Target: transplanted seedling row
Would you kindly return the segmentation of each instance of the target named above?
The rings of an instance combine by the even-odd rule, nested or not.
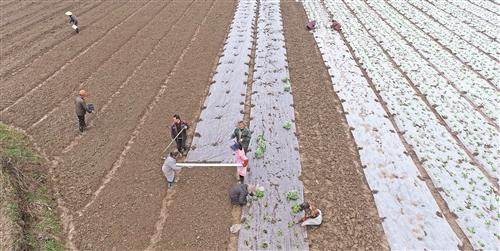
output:
[[[402,131],[404,139],[410,144],[441,195],[447,203],[449,208],[457,217],[457,222],[469,239],[475,248],[494,249],[497,245],[498,239],[496,231],[499,221],[497,207],[499,200],[491,184],[482,172],[471,164],[472,160],[468,156],[436,118],[432,111],[417,94],[401,73],[397,70],[378,43],[370,35],[358,21],[345,4],[334,4],[330,1],[326,1],[328,6],[344,23],[344,33],[366,70],[373,83],[386,105],[397,125]]]
[[[264,196],[253,201],[249,207],[245,207],[243,211],[243,217],[253,216],[248,228],[244,228],[240,231],[238,248],[244,250],[252,249],[285,250],[308,250],[305,229],[296,223],[295,214],[291,214],[292,202],[287,200],[286,193],[293,190],[299,198],[303,197],[303,188],[299,178],[301,170],[298,149],[298,143],[295,135],[294,116],[292,93],[292,85],[288,74],[282,22],[280,11],[280,2],[272,0],[262,0],[259,7],[259,17],[257,23],[257,36],[251,100],[252,105],[250,129],[255,133],[250,143],[251,155],[251,171],[247,177],[248,183],[259,184],[265,188]]]
[[[442,214],[438,206],[412,160],[407,154],[406,150],[381,103],[381,102],[351,55],[347,46],[338,33],[330,28],[330,17],[339,20],[338,16],[330,16],[332,12],[328,12],[319,1],[308,0],[303,3],[309,19],[317,21],[317,27],[313,32],[321,53],[332,79],[333,87],[340,99],[357,146],[363,166],[363,170],[373,194],[379,214],[381,218],[385,234],[392,249],[401,249],[405,248],[418,249],[454,249],[460,242],[446,220],[438,216]]]

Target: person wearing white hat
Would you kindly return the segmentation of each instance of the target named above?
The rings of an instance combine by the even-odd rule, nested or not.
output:
[[[77,32],[75,33],[79,33],[79,29],[77,17],[73,15],[74,14],[70,11],[68,11],[64,14],[68,16],[69,16],[70,20],[69,23],[72,24],[72,28]]]

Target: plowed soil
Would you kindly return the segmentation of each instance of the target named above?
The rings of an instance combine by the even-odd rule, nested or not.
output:
[[[364,176],[355,145],[343,112],[340,100],[333,89],[329,75],[313,37],[305,28],[307,17],[301,3],[291,2],[286,2],[281,4],[283,17],[287,52],[289,64],[290,78],[292,82],[302,166],[302,177],[305,189],[305,199],[322,210],[323,215],[323,223],[319,228],[309,231],[308,236],[311,250],[349,250],[353,249],[368,250],[381,250],[388,249],[380,220],[377,213],[374,201]]]
[[[236,1],[215,0],[65,1],[1,1],[0,90],[0,121],[24,130],[52,162],[53,185],[57,191],[63,219],[66,224],[67,247],[82,250],[219,250],[231,247],[229,228],[233,222],[232,209],[227,197],[228,190],[235,181],[234,170],[219,168],[198,168],[182,170],[173,189],[167,189],[161,170],[161,151],[170,141],[169,128],[173,114],[178,114],[195,127],[236,7]],[[290,70],[293,87],[306,198],[320,207],[325,214],[323,226],[309,232],[311,248],[318,250],[357,248],[379,250],[387,247],[371,194],[366,184],[351,135],[328,75],[312,36],[303,29],[306,18],[301,4],[287,1],[282,7]],[[82,87],[89,92],[88,102],[95,104],[96,112],[87,116],[88,131],[79,133],[73,103],[76,94]],[[73,11],[81,23],[81,34],[74,34],[64,13],[67,9]]]

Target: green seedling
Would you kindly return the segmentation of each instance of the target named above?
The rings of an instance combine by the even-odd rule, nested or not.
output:
[[[266,150],[266,141],[264,137],[263,133],[259,135],[258,134],[257,141],[257,147],[254,156],[256,159],[260,159],[263,158],[265,150]]]
[[[283,237],[283,232],[280,228],[277,232],[277,236],[281,237],[282,235]]]
[[[287,193],[287,199],[290,200],[296,200],[300,197],[299,196],[297,191],[291,191]]]
[[[296,214],[300,212],[300,206],[299,204],[295,204],[291,207],[293,214]]]
[[[292,125],[291,122],[288,121],[284,123],[282,127],[285,129],[289,130],[290,129]]]
[[[257,198],[261,198],[264,197],[264,191],[265,191],[264,187],[260,186],[258,187],[257,188],[255,194],[255,195]],[[267,203],[266,204],[267,206]]]

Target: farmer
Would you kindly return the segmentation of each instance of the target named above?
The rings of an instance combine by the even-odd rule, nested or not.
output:
[[[338,32],[340,32],[341,28],[341,27],[340,23],[335,20],[332,20],[332,23],[331,28]]]
[[[237,169],[237,174],[238,178],[237,178],[240,183],[243,183],[244,181],[244,177],[246,176],[248,164],[248,157],[246,157],[245,153],[241,144],[239,143],[237,143],[238,147],[236,151],[235,152],[235,161],[237,164],[241,164],[241,166],[238,166]]]
[[[301,223],[301,226],[309,226],[307,225],[315,226],[320,225],[322,222],[322,215],[321,211],[312,205],[311,205],[307,202],[305,202],[300,205],[300,211],[305,211],[305,216],[300,219],[298,223]]]
[[[171,152],[165,160],[163,165],[162,166],[162,170],[167,180],[168,189],[172,187],[174,182],[175,182],[175,174],[177,173],[174,171],[179,169],[180,168],[176,167],[176,163],[177,153],[173,152]]]
[[[312,20],[308,22],[306,26],[307,29],[310,30],[314,30],[316,27],[316,21]]]
[[[68,16],[69,16],[69,23],[72,24],[72,28],[77,32],[75,33],[79,33],[78,19],[73,15],[71,11],[68,11],[64,14]]]
[[[186,147],[187,133],[188,128],[189,130],[189,125],[185,122],[181,120],[179,115],[175,114],[173,117],[173,123],[171,127],[171,135],[172,139],[176,141],[176,144],[178,152],[185,156],[187,155],[188,148]]]
[[[88,95],[86,91],[82,89],[82,90],[79,91],[79,95],[76,97],[75,102],[75,108],[76,114],[78,118],[79,124],[79,128],[80,132],[84,132],[83,131],[86,127],[85,117],[86,113],[91,113],[92,111],[88,106],[86,103],[85,99]]]
[[[236,184],[236,185],[232,187],[229,193],[230,198],[232,203],[235,204],[239,204],[237,205],[243,206],[247,204],[247,195],[253,196],[256,190],[256,186],[255,185],[243,184]]]
[[[231,134],[231,138],[236,138],[237,143],[240,143],[242,146],[245,153],[245,154],[248,153],[248,149],[251,138],[251,134],[250,130],[246,127],[246,125],[244,121],[239,121],[238,126],[234,131],[232,135]]]

